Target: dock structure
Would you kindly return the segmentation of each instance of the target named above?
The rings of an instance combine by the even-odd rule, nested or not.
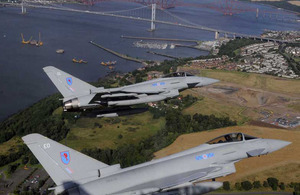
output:
[[[126,60],[134,61],[135,62],[142,63],[146,60],[143,60],[132,57],[119,53],[110,49],[104,47],[92,41],[90,41],[91,44],[96,46],[104,50],[117,56]]]
[[[167,41],[185,42],[196,42],[196,43],[200,41],[198,40],[194,40],[184,39],[180,39],[164,38],[160,38],[148,37],[144,37],[128,36],[122,35],[121,38],[131,39],[146,40],[152,40]]]
[[[152,54],[166,57],[174,59],[179,59],[181,58],[169,55],[156,52],[150,51],[148,51],[146,52]]]

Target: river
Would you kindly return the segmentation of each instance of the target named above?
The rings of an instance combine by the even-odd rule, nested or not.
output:
[[[183,28],[179,27],[157,24],[157,30],[149,33],[150,24],[146,22],[88,14],[57,11],[53,10],[27,8],[28,13],[23,15],[20,8],[6,7],[0,9],[0,121],[17,112],[31,105],[41,99],[58,91],[43,71],[43,67],[51,65],[70,73],[79,78],[86,81],[94,81],[110,72],[107,68],[100,65],[101,61],[117,60],[116,71],[127,72],[139,68],[140,64],[121,59],[94,46],[88,42],[92,40],[110,49],[135,57],[152,60],[162,60],[166,58],[147,53],[149,49],[137,48],[132,45],[135,40],[121,39],[120,35],[155,37],[180,38],[185,39],[214,40],[214,33]],[[225,16],[216,11],[205,8],[185,7],[178,7],[167,10],[173,14],[203,26],[249,34],[259,35],[264,29],[281,30],[299,30],[299,23],[290,23],[282,21],[267,19],[256,19],[254,13],[247,13],[230,16]],[[75,8],[104,11],[117,10],[124,10],[142,6],[138,4],[115,2],[104,2],[91,7],[80,5],[67,5]],[[154,51],[180,57],[207,55],[207,52],[184,48],[158,50]],[[20,34],[23,33],[26,40],[33,36],[36,40],[40,31],[44,44],[41,48],[22,44]],[[89,64],[72,64],[72,57],[87,60]],[[61,48],[65,50],[65,54],[58,54],[54,51]],[[274,10],[274,8],[258,5],[262,8]]]

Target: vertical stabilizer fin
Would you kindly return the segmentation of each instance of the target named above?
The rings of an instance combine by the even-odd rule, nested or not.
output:
[[[61,144],[39,134],[29,134],[29,135],[22,137],[22,139],[42,165],[53,180],[58,186],[63,185],[69,182],[82,180],[91,177],[91,171],[97,176],[97,171],[102,168],[108,167],[108,165],[83,154]]]
[[[91,91],[96,89],[97,88],[93,86],[69,74],[52,66],[48,66],[43,68],[43,69],[54,84],[56,87],[65,98],[67,97],[78,96],[86,95],[91,93]]]

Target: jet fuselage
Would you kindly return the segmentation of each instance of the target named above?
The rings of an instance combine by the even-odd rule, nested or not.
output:
[[[188,150],[172,155],[163,158],[120,170],[111,175],[107,176],[101,174],[100,178],[91,182],[86,183],[80,186],[80,190],[89,194],[139,194],[155,192],[159,189],[164,189],[185,183],[210,179],[224,176],[236,172],[234,163],[248,157],[263,155],[279,149],[289,144],[288,142],[278,140],[264,139],[257,138],[257,139],[244,140],[244,137],[243,140],[224,143],[204,144]]]

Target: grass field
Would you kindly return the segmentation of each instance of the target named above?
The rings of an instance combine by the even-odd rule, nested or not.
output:
[[[100,119],[96,118],[85,118],[79,119],[76,123],[71,129],[66,139],[61,142],[67,145],[70,147],[80,151],[81,149],[86,148],[111,148],[113,149],[120,145],[125,144],[137,143],[144,138],[148,137],[155,134],[159,130],[166,124],[164,118],[156,119],[152,119],[152,114],[146,111],[145,113],[134,115],[116,118],[104,118]],[[102,125],[102,129],[94,125],[98,123]],[[121,122],[117,122],[118,118]],[[122,134],[122,138],[118,137]]]
[[[196,113],[204,114],[205,115],[209,115],[213,114],[218,117],[228,117],[232,120],[236,120],[239,124],[241,124],[247,121],[248,117],[242,114],[245,109],[244,107],[238,105],[226,104],[220,102],[208,97],[204,97],[202,100],[198,101],[189,107],[183,110],[184,115],[185,114],[193,115]],[[187,91],[182,94],[190,94],[194,96],[196,96],[193,92],[189,91]]]
[[[288,105],[288,107],[294,109],[294,110],[299,112],[300,114],[300,100],[295,102],[294,102]]]
[[[263,181],[268,177],[273,176],[286,183],[291,182],[300,182],[300,176],[300,131],[295,131],[261,127],[255,126],[234,126],[236,127],[231,127],[196,133],[188,134],[178,137],[174,143],[167,147],[155,153],[156,158],[160,158],[165,156],[191,148],[204,143],[220,135],[232,132],[241,132],[258,137],[291,141],[292,144],[278,151],[264,156],[245,159],[235,164],[237,172],[236,173],[216,180],[223,181],[229,181],[233,182],[245,180],[258,180]]]
[[[22,138],[15,137],[13,138],[8,141],[1,144],[0,145],[0,155],[5,155],[9,153],[10,152],[16,151],[17,150],[17,146],[22,144],[24,142],[20,139]]]
[[[300,95],[300,80],[291,79],[287,79],[279,77],[272,76],[261,74],[257,74],[241,72],[236,71],[214,70],[201,69],[200,76],[210,77],[212,78],[219,79],[220,81],[232,83],[242,85],[248,87],[258,88],[264,90],[266,90],[272,92],[288,93],[298,95]],[[187,71],[194,69],[189,67],[184,67],[179,69]]]

